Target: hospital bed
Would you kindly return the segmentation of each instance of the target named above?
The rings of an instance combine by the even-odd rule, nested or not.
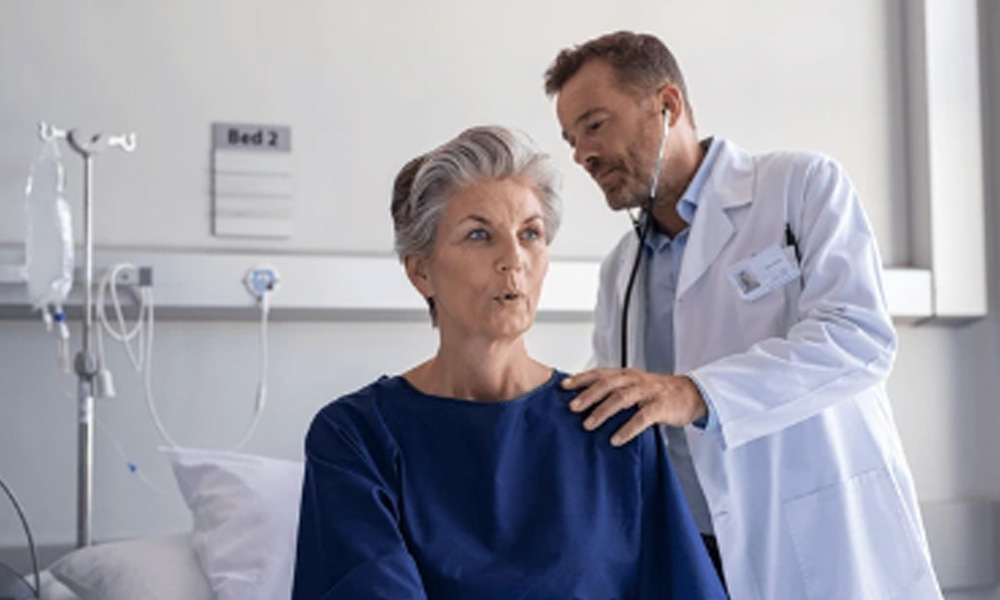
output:
[[[251,600],[289,597],[303,468],[300,462],[227,452],[196,450],[165,450],[183,497],[192,513],[193,530],[97,544],[78,549],[43,547],[39,553],[40,564],[48,567],[41,572],[41,600]],[[944,591],[995,586],[994,504],[990,502],[922,503],[931,549],[966,549],[960,552],[936,552],[934,564]],[[0,552],[0,563],[18,566],[26,581],[32,582],[24,548]]]
[[[41,600],[263,600],[290,596],[303,465],[299,462],[228,452],[182,449],[165,450],[182,494],[192,513],[194,528],[190,531],[96,544],[68,551],[41,572]],[[32,582],[32,575],[26,574],[25,581]]]

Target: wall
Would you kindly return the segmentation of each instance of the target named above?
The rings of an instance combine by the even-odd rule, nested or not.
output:
[[[385,254],[391,243],[386,208],[391,176],[406,159],[473,123],[498,122],[523,128],[553,154],[564,174],[565,226],[552,251],[560,258],[600,257],[627,225],[624,216],[610,216],[593,184],[570,161],[547,100],[541,92],[541,74],[558,49],[608,30],[623,28],[653,31],[671,44],[685,68],[701,132],[728,136],[751,150],[810,148],[830,153],[846,164],[865,202],[889,265],[905,266],[910,258],[906,172],[898,144],[904,135],[900,0],[796,0],[676,2],[638,0],[531,3],[357,1],[276,3],[262,0],[158,3],[105,0],[0,2],[0,247],[16,248],[22,239],[21,189],[36,147],[35,124],[40,119],[86,131],[138,131],[141,143],[136,155],[103,157],[98,164],[97,244],[107,249]],[[901,349],[889,387],[922,501],[1000,497],[1000,478],[995,471],[998,373],[997,293],[992,288],[992,316],[963,327],[900,326]],[[75,443],[75,378],[55,375],[52,345],[33,320],[0,321],[0,471],[22,497],[40,542],[66,542],[74,537]],[[266,417],[247,451],[286,457],[299,456],[303,428],[318,406],[382,373],[399,372],[432,353],[436,337],[424,321],[273,323],[271,330],[271,398]],[[248,322],[161,322],[157,326],[153,385],[164,423],[182,444],[218,447],[234,442],[250,418],[257,360],[256,326]],[[110,355],[120,397],[98,406],[94,532],[99,540],[184,529],[190,522],[166,466],[155,450],[160,441],[143,404],[141,386],[118,348]],[[210,235],[209,136],[212,121],[257,121],[292,125],[297,204],[294,236],[285,242],[217,240]],[[544,322],[531,333],[530,342],[539,357],[568,370],[584,364],[589,324]],[[992,98],[999,98],[1000,48],[985,35]],[[992,0],[981,0],[984,32],[1000,29],[1000,10]],[[0,545],[20,543],[16,523],[0,510]],[[949,595],[950,599],[1000,598],[996,589]],[[81,173],[74,156],[66,161],[71,192]],[[157,492],[125,467],[133,460]],[[991,270],[998,268],[996,243],[991,235]],[[995,145],[986,144],[992,165],[1000,168]],[[988,206],[991,234],[1000,217]],[[994,112],[990,140],[1000,129]],[[990,199],[1000,187],[993,174]]]
[[[620,27],[650,30],[670,40],[687,73],[700,127],[707,134],[725,134],[751,150],[810,147],[840,157],[865,195],[890,264],[906,261],[906,232],[892,225],[905,220],[890,199],[900,196],[905,178],[901,157],[891,149],[902,123],[902,92],[896,63],[900,0],[797,3],[785,0],[749,4],[733,0],[691,3],[626,0],[613,7],[599,1],[495,4],[441,0],[427,2],[363,1],[275,3],[264,0],[163,3],[89,0],[68,3],[46,0],[28,3],[3,2],[0,42],[5,93],[0,103],[0,202],[15,207],[34,151],[37,120],[88,131],[137,131],[140,135],[138,154],[106,157],[98,166],[99,216],[94,226],[101,246],[120,247],[386,253],[392,244],[385,217],[388,183],[402,162],[472,124],[496,122],[522,128],[555,155],[566,176],[564,194],[572,209],[553,252],[559,257],[600,257],[627,225],[624,215],[610,221],[594,185],[572,163],[542,88],[542,73],[560,48]],[[283,123],[292,127],[298,209],[291,240],[249,243],[212,238],[209,227],[209,134],[211,121]],[[20,240],[22,229],[14,218],[0,220],[0,243]],[[79,161],[71,161],[66,170],[70,182],[79,182]]]
[[[996,467],[1000,449],[996,424],[1000,422],[1000,405],[997,391],[1000,387],[1000,371],[996,368],[1000,353],[1000,289],[996,275],[1000,267],[1000,209],[1000,76],[1000,45],[995,34],[1000,28],[1000,4],[993,0],[979,0],[983,95],[987,253],[989,280],[990,314],[985,318],[957,328],[936,325],[900,328],[900,352],[889,385],[898,425],[917,481],[918,493],[922,501],[953,500],[996,500],[1000,495],[1000,474]],[[987,589],[954,591],[947,595],[948,600],[1000,600],[1000,589],[995,585]]]

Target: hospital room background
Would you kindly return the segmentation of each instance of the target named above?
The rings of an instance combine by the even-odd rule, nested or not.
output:
[[[134,153],[110,147],[94,159],[92,204],[95,278],[120,261],[149,268],[156,316],[150,388],[161,426],[180,446],[223,450],[234,446],[252,422],[261,363],[260,307],[243,282],[260,265],[278,274],[267,320],[267,402],[243,453],[301,461],[304,429],[321,405],[382,375],[398,373],[432,354],[437,338],[393,255],[388,203],[392,177],[407,159],[474,124],[502,123],[523,130],[554,158],[563,175],[564,224],[552,248],[552,277],[528,345],[537,357],[567,371],[587,362],[597,263],[629,225],[625,215],[609,213],[597,188],[572,161],[542,87],[542,74],[558,50],[610,30],[629,29],[655,33],[673,48],[685,71],[701,135],[725,136],[752,151],[807,148],[832,155],[847,166],[880,242],[901,347],[888,386],[902,440],[915,476],[937,570],[949,600],[1000,599],[996,506],[1000,499],[1000,250],[996,236],[1000,223],[1000,2],[993,0],[706,0],[575,0],[484,2],[460,0],[223,0],[166,2],[109,0],[0,0],[0,272],[9,274],[0,283],[0,475],[15,492],[41,548],[71,550],[77,533],[78,378],[59,371],[56,343],[13,274],[26,258],[25,182],[41,152],[39,122],[85,135],[136,133]],[[191,530],[192,514],[160,449],[165,443],[149,409],[144,385],[121,344],[105,337],[105,354],[117,394],[95,402],[92,533],[95,542],[134,539]],[[222,194],[225,160],[242,155],[212,133],[236,125],[244,133],[275,131],[289,143],[279,153],[258,152],[247,170],[277,168],[283,180],[275,204],[250,216]],[[83,160],[62,140],[59,145],[79,267],[83,257]],[[0,496],[0,561],[14,556],[27,544],[15,510]],[[81,347],[79,276],[67,307],[72,353]],[[135,319],[136,285],[120,288],[128,318]]]

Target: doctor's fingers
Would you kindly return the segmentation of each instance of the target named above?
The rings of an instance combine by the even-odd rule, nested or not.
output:
[[[576,412],[581,412],[600,402],[607,396],[618,389],[632,384],[636,379],[633,373],[628,370],[616,369],[603,369],[590,371],[573,377],[572,387],[577,388],[585,385],[586,387],[570,404],[570,408]]]
[[[619,412],[636,405],[641,405],[649,396],[648,389],[638,385],[629,385],[629,386],[617,389],[598,404],[584,422],[584,427],[589,430],[593,430],[601,426],[610,418]]]
[[[615,374],[621,373],[628,370],[617,368],[596,368],[578,373],[565,378],[560,385],[565,389],[577,389],[589,387],[594,383]]]
[[[644,406],[638,411],[621,427],[613,434],[610,441],[613,446],[618,447],[628,443],[648,428],[661,422],[657,417],[657,404],[649,404]]]

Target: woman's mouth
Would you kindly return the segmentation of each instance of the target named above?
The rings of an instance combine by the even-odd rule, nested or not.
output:
[[[493,299],[501,304],[505,304],[518,301],[523,298],[523,294],[513,291],[508,291],[493,297]]]

